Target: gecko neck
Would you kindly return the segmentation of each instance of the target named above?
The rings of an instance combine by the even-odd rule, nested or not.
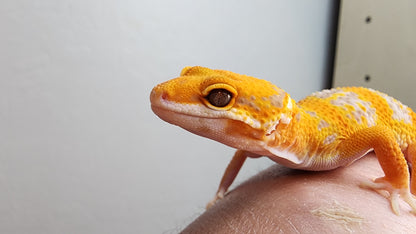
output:
[[[305,168],[310,167],[311,158],[317,155],[319,150],[320,145],[317,139],[311,136],[315,134],[310,126],[316,126],[317,119],[299,106],[294,106],[291,116],[293,117],[289,124],[279,124],[273,134],[266,136],[265,142],[266,146],[265,147],[270,153],[269,158],[288,167],[297,168]]]

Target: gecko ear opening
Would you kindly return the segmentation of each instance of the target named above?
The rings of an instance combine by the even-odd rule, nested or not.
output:
[[[234,105],[237,92],[233,87],[227,84],[215,84],[209,86],[202,92],[203,96],[203,101],[206,106],[212,109],[217,110],[228,110]]]

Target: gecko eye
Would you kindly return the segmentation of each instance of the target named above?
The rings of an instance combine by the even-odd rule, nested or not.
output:
[[[228,84],[222,83],[215,83],[208,86],[203,90],[201,91],[202,97],[201,95],[202,100],[201,100],[206,106],[207,107],[211,109],[220,111],[224,111],[228,110],[234,106],[235,100],[238,95],[238,93],[236,89],[232,86]]]
[[[224,107],[228,105],[231,102],[232,98],[232,93],[225,89],[214,89],[210,91],[207,97],[206,97],[210,104],[216,107]]]

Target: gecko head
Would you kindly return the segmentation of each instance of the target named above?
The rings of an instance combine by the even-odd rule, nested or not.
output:
[[[216,140],[236,148],[240,148],[241,144],[247,144],[252,140],[259,140],[275,131],[279,125],[287,125],[291,121],[296,105],[286,92],[267,81],[222,70],[214,70],[202,67],[185,67],[179,77],[160,84],[153,88],[150,97],[153,112],[162,119],[199,135]]]

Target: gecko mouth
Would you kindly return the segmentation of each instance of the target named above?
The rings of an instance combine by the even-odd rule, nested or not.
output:
[[[188,131],[201,136],[216,140],[222,139],[221,137],[226,135],[224,131],[228,125],[229,120],[223,117],[219,117],[201,116],[187,112],[181,112],[176,110],[172,110],[163,106],[157,105],[151,105],[153,112],[161,119],[169,123],[180,127]],[[232,147],[233,147],[233,144],[227,144]]]
[[[183,127],[191,124],[192,125],[196,124],[196,122],[200,122],[204,119],[217,119],[217,120],[221,119],[225,119],[226,118],[217,117],[205,116],[198,114],[198,111],[193,111],[189,110],[185,112],[185,111],[178,110],[161,105],[157,105],[153,104],[151,106],[152,111],[160,118],[165,121],[169,123]]]

